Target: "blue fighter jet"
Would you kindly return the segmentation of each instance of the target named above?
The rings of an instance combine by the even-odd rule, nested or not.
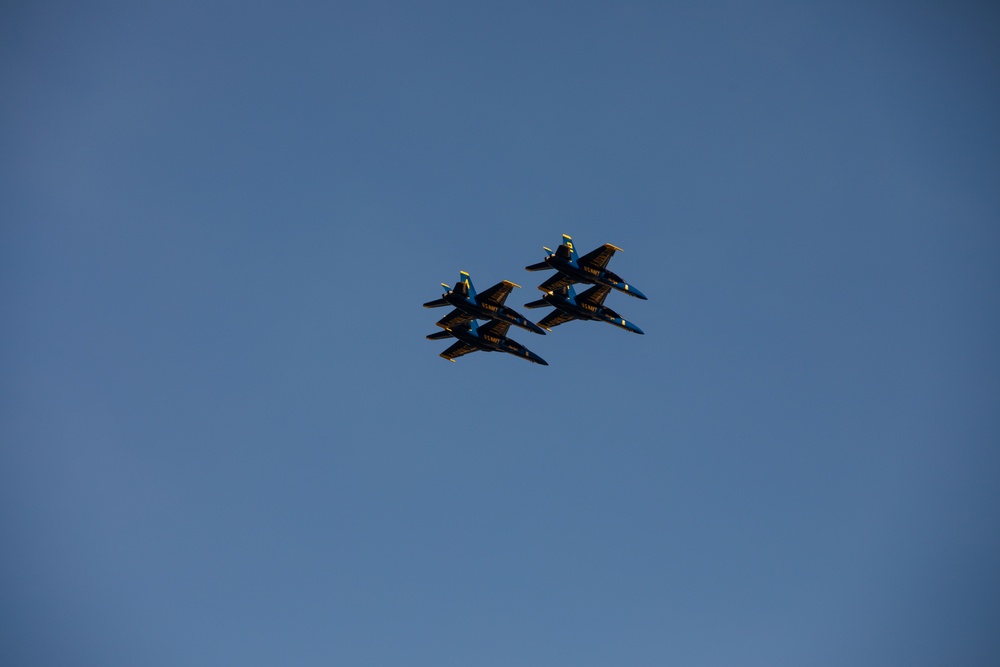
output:
[[[447,289],[442,298],[422,304],[427,308],[451,306],[456,308],[435,324],[441,328],[450,329],[475,319],[499,320],[539,334],[545,334],[544,330],[511,308],[503,304],[514,287],[521,287],[512,282],[505,280],[477,294],[468,273],[462,270],[459,281],[453,290],[443,283],[440,284]]]
[[[615,311],[603,305],[604,300],[611,291],[611,287],[604,285],[595,285],[577,296],[571,284],[567,286],[545,294],[542,299],[524,305],[530,309],[552,306],[556,309],[540,321],[539,325],[549,330],[553,327],[575,319],[603,321],[634,333],[643,334],[641,329],[623,318]]]
[[[647,296],[606,268],[615,251],[622,251],[618,247],[607,243],[582,257],[578,257],[571,237],[564,234],[562,243],[554,253],[548,247],[543,248],[550,254],[542,262],[525,267],[529,271],[538,271],[554,269],[558,272],[539,286],[543,292],[550,293],[574,283],[580,283],[596,285],[604,285],[641,299],[646,300]]]
[[[439,355],[445,359],[454,362],[455,358],[477,351],[496,351],[505,352],[532,362],[547,366],[546,361],[517,342],[505,336],[511,324],[493,319],[480,327],[473,318],[470,322],[425,336],[430,340],[438,340],[453,337],[459,340]]]

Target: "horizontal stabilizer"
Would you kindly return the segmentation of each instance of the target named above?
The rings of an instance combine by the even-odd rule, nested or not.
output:
[[[535,271],[548,270],[552,269],[545,261],[525,267],[526,271]]]
[[[544,307],[551,305],[543,299],[538,299],[540,300],[533,301],[524,305],[524,307],[528,309],[532,309]]]
[[[453,336],[449,331],[440,331],[428,335],[425,337],[429,340],[440,340],[450,338]]]
[[[444,307],[450,305],[444,298],[438,299],[424,303],[423,306],[426,308],[435,308]]]

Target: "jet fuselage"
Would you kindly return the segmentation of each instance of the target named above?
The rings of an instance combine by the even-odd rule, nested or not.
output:
[[[609,271],[585,264],[577,264],[570,259],[553,252],[543,260],[548,266],[580,283],[604,285],[646,301],[647,297],[634,287],[621,280],[617,275]]]
[[[500,336],[487,332],[474,332],[468,327],[458,327],[446,330],[453,336],[461,341],[477,347],[482,351],[498,351],[514,355],[542,365],[549,365],[542,358],[519,343],[505,336]]]
[[[454,307],[478,319],[488,320],[493,319],[502,321],[536,333],[545,335],[545,331],[532,322],[521,316],[512,309],[506,306],[496,304],[490,301],[479,302],[453,290],[444,294],[442,298]]]
[[[542,298],[547,303],[557,309],[572,315],[577,319],[586,320],[602,321],[638,334],[644,333],[639,327],[621,317],[614,311],[609,308],[585,301],[575,301],[556,293],[545,293]]]

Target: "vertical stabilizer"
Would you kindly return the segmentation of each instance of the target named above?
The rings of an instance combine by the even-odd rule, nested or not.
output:
[[[466,294],[471,301],[476,301],[476,292],[468,273],[464,271],[460,271],[460,283],[464,284],[465,288]]]
[[[578,256],[572,239],[569,235],[563,234],[562,237],[562,244],[557,249],[556,254],[570,261],[575,265],[578,263]]]

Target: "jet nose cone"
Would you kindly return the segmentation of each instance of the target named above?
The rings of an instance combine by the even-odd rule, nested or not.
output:
[[[618,324],[620,327],[637,334],[644,335],[644,333],[639,327],[632,323],[624,319],[620,319],[612,323]]]
[[[626,328],[631,331],[635,333],[640,335],[644,335],[644,332],[637,326],[631,322],[625,321],[624,323]]]
[[[626,293],[642,300],[648,300],[648,298],[639,290],[633,286],[626,283],[625,288]]]
[[[544,366],[548,366],[547,362],[535,353],[529,352],[527,356],[528,360],[533,362]]]

